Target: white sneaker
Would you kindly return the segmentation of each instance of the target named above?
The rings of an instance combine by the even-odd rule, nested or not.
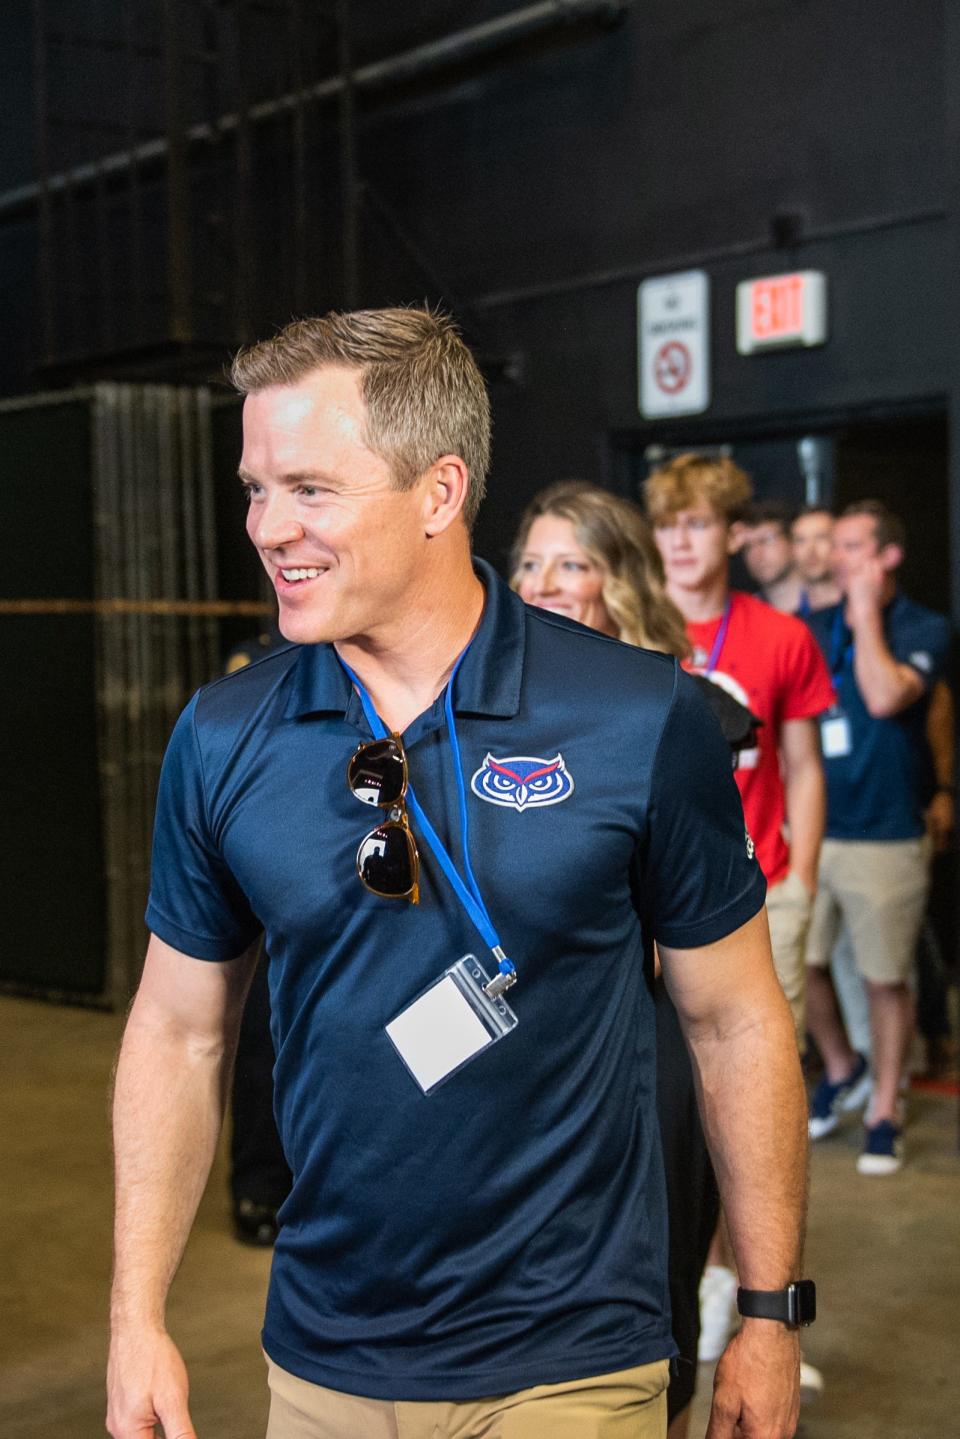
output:
[[[825,1387],[823,1375],[819,1369],[801,1358],[800,1367],[800,1404],[808,1404],[816,1401],[821,1397]]]
[[[857,1161],[857,1169],[859,1173],[872,1176],[886,1176],[898,1172],[903,1165],[904,1153],[901,1129],[890,1120],[882,1120],[876,1124],[868,1125],[865,1131],[865,1147]]]
[[[699,1300],[701,1329],[698,1346],[698,1361],[712,1363],[720,1357],[737,1322],[736,1299],[738,1284],[737,1276],[726,1266],[707,1265],[699,1286]]]

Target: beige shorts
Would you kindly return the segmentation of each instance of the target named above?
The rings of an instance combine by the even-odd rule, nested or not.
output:
[[[774,966],[792,1012],[799,1046],[803,1050],[805,1043],[805,1001],[806,985],[805,964],[806,944],[813,906],[813,900],[800,878],[792,872],[768,890],[766,904]]]
[[[271,1401],[266,1439],[472,1439],[482,1435],[486,1439],[663,1439],[666,1433],[668,1366],[667,1360],[596,1377],[526,1389],[507,1396],[464,1402],[400,1402],[373,1400],[327,1389],[292,1375],[267,1359]]]
[[[929,885],[929,844],[926,837],[900,841],[863,841],[825,840],[821,850],[818,891],[807,943],[806,964],[826,969],[840,929],[845,923],[858,972],[866,979],[881,984],[900,984],[908,978],[913,966]]]

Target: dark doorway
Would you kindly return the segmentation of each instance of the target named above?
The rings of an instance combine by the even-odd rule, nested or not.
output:
[[[882,500],[905,521],[908,539],[907,556],[902,572],[902,587],[913,599],[942,613],[950,613],[950,567],[948,497],[948,434],[946,416],[939,416],[854,425],[837,433],[834,503],[839,512],[848,504],[868,497]]]
[[[945,413],[834,421],[825,416],[798,431],[777,433],[772,423],[764,433],[748,432],[735,423],[707,433],[702,419],[692,424],[688,435],[679,426],[662,444],[652,438],[649,431],[612,437],[611,481],[623,493],[639,498],[643,480],[654,466],[687,449],[728,454],[751,475],[757,499],[781,499],[798,508],[811,501],[822,502],[839,512],[849,503],[866,498],[879,498],[903,518],[908,532],[908,553],[902,573],[903,587],[915,600],[945,614],[950,612],[950,565],[948,498],[948,431]],[[746,578],[737,571],[736,584]]]

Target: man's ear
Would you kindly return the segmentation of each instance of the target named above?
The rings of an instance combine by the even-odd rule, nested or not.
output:
[[[741,550],[747,538],[748,526],[742,519],[731,523],[728,529],[727,548],[729,554],[734,555]]]
[[[440,457],[425,473],[422,478],[424,503],[423,510],[424,533],[429,537],[444,533],[462,514],[469,488],[469,473],[466,463],[458,456],[449,454]]]
[[[888,572],[893,572],[901,566],[905,557],[903,547],[894,543],[888,543],[879,552],[877,557],[882,568]]]

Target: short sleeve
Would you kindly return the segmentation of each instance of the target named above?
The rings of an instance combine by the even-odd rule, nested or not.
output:
[[[779,717],[783,721],[814,718],[830,708],[835,701],[835,694],[827,665],[822,652],[813,635],[801,620],[791,622],[790,644],[783,650],[783,698]]]
[[[907,664],[919,673],[928,689],[945,674],[950,648],[950,627],[948,622],[937,613],[921,611],[912,614],[901,624],[890,638],[891,651],[898,662]]]
[[[642,859],[643,913],[654,939],[676,948],[694,948],[721,940],[752,918],[764,904],[766,885],[745,825],[740,796],[732,772],[731,753],[717,723],[689,676],[678,671],[676,689],[653,764],[646,849]]]
[[[196,695],[179,717],[166,752],[161,773],[154,828],[150,893],[146,916],[147,925],[159,938],[183,953],[199,959],[221,961],[237,957],[253,942],[261,928],[210,834],[206,811],[202,767],[195,725]]]

